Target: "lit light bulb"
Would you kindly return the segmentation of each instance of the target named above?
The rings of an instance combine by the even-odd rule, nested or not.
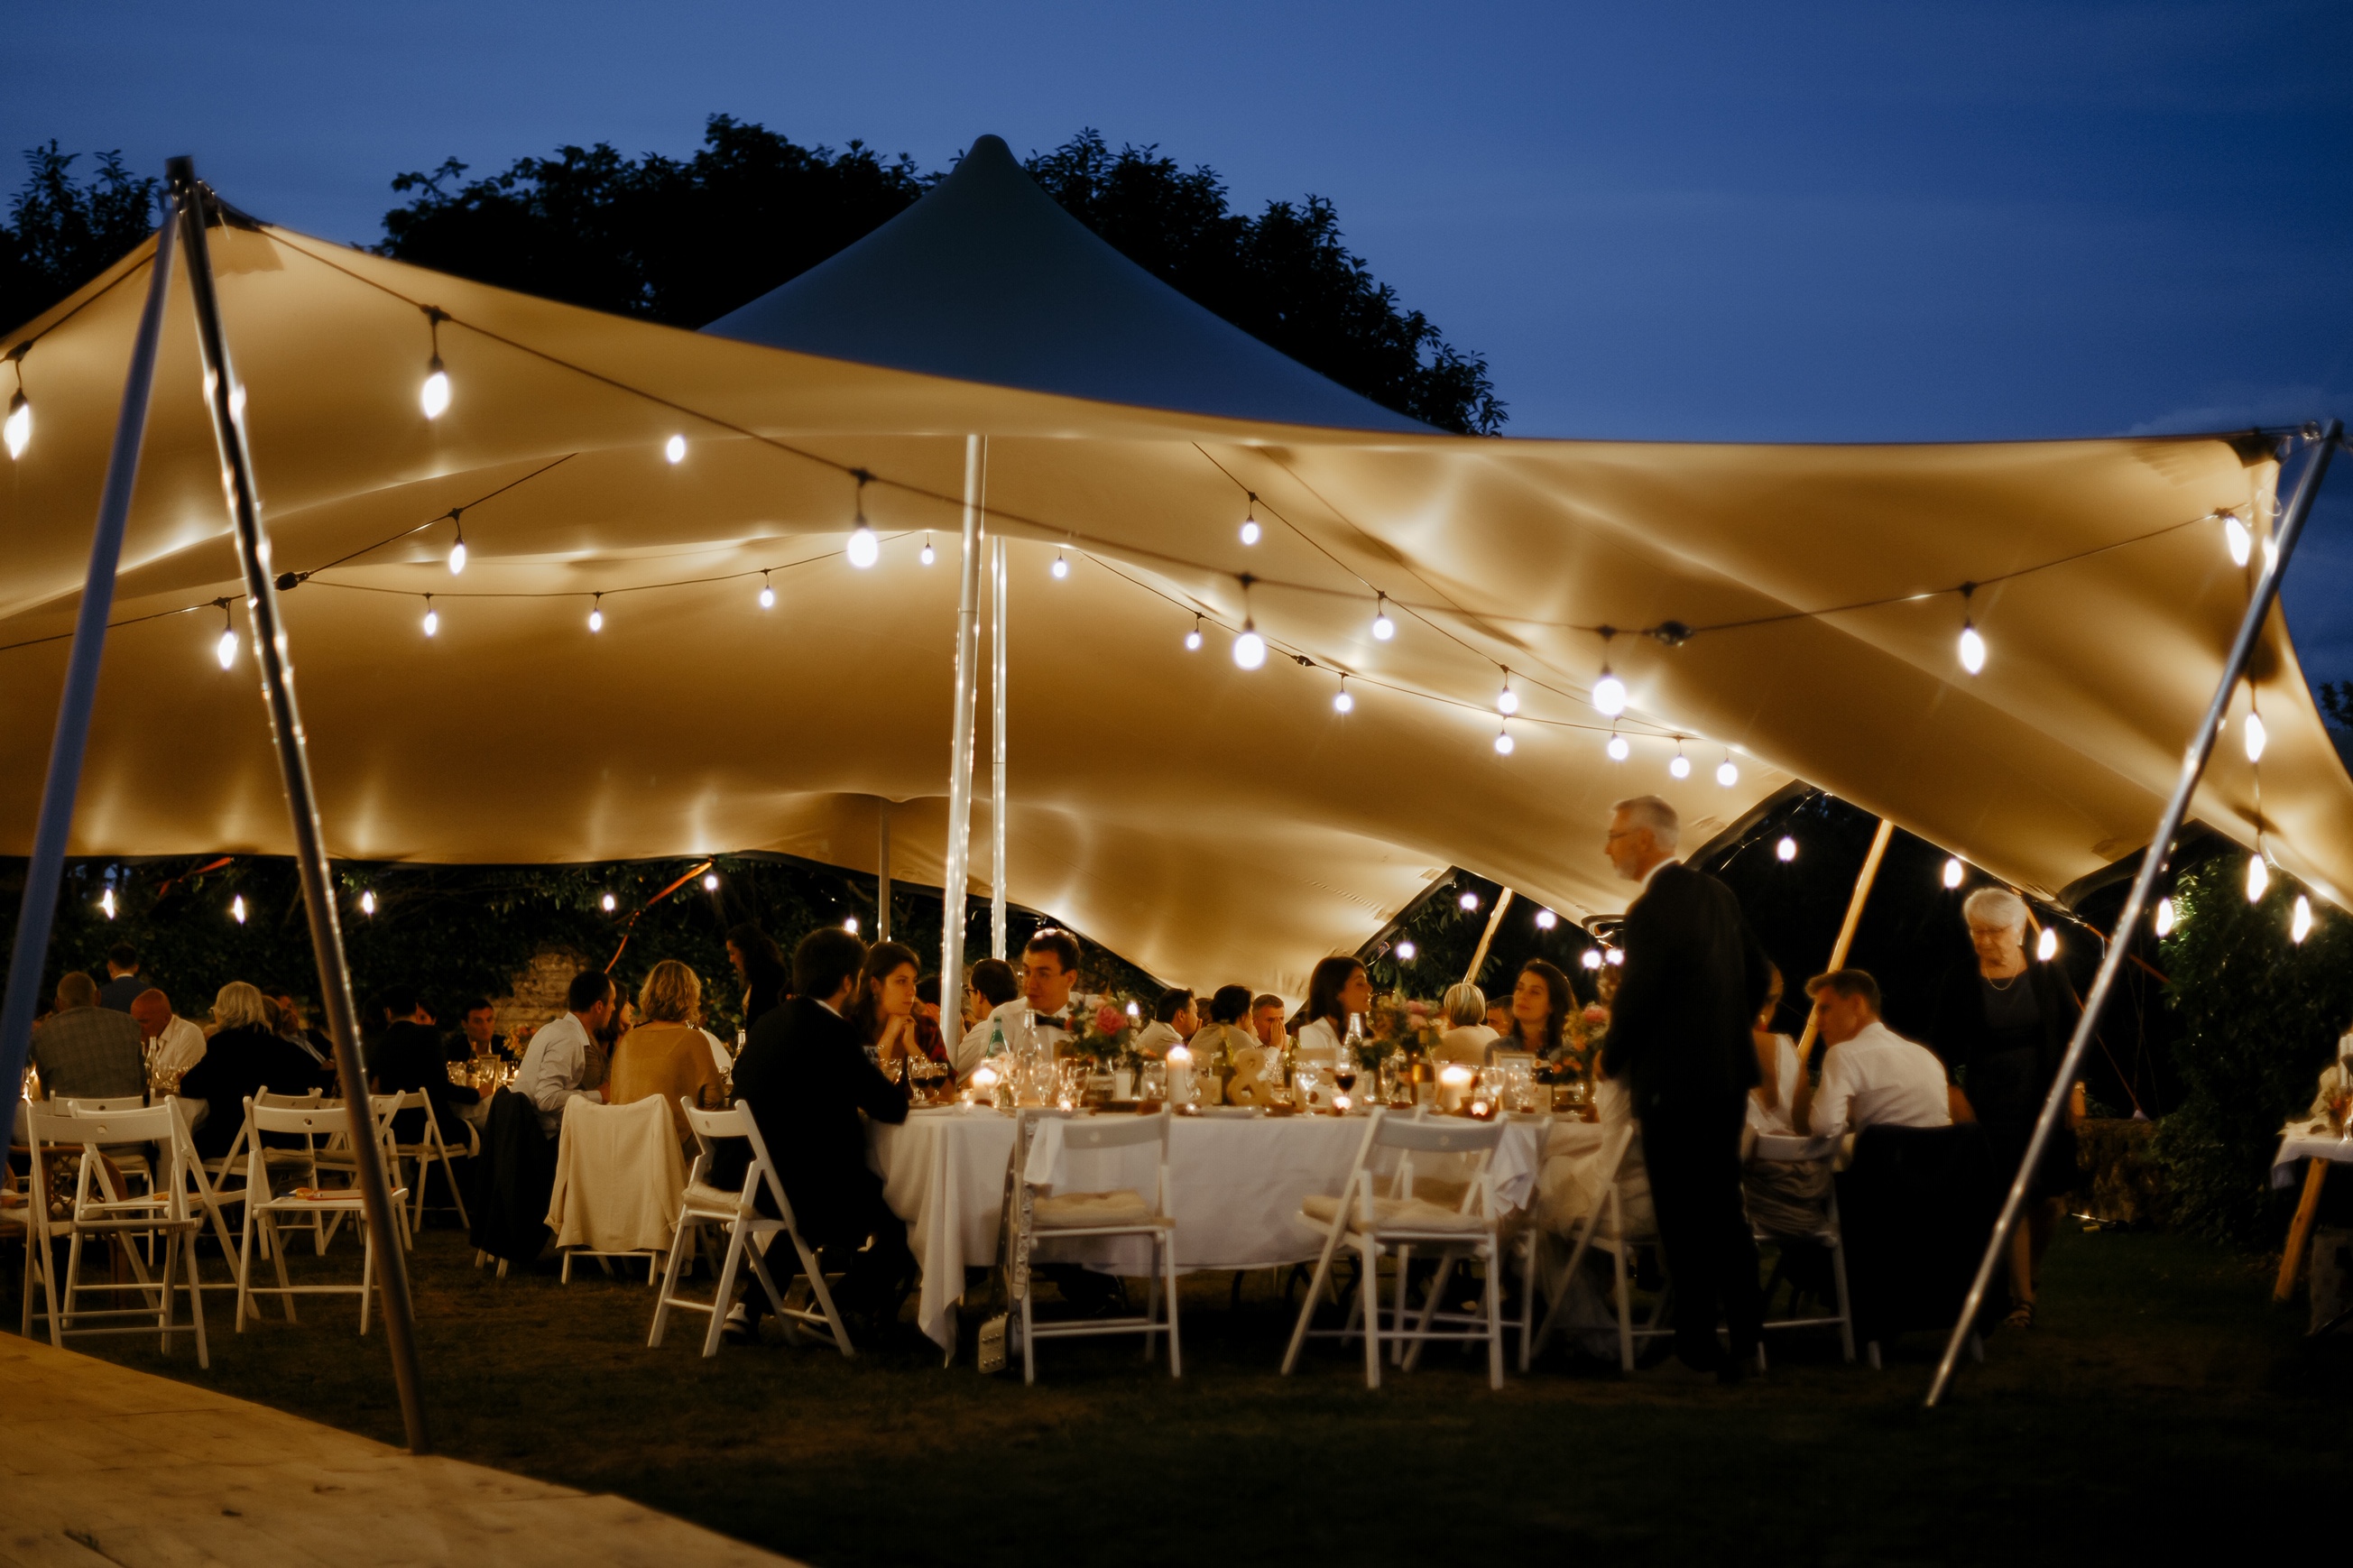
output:
[[[1495,752],[1500,755],[1510,755],[1516,746],[1514,739],[1507,731],[1500,731],[1493,743]]]
[[[2250,712],[2243,724],[2243,742],[2246,754],[2251,763],[2259,762],[2267,743],[2267,731],[2259,713]]]
[[[1611,966],[1622,966],[1625,963],[1625,956],[1622,949],[1611,948],[1606,952],[1604,956],[1606,963]]]
[[[2160,938],[2169,935],[2174,928],[2176,921],[2175,906],[2171,897],[2160,899],[2157,906],[2154,918],[2155,933]]]
[[[705,875],[702,880],[702,886],[706,891],[716,891],[720,884],[720,879],[716,873],[712,872]]]
[[[1557,923],[1557,915],[1547,908],[1539,908],[1535,917],[1534,922],[1537,929],[1546,931],[1554,929]]]
[[[4,437],[12,460],[19,458],[28,446],[32,431],[32,412],[29,400],[20,388],[13,395],[5,422],[0,422],[0,437]]]
[[[1799,847],[1795,837],[1784,835],[1778,842],[1776,847],[1776,855],[1778,859],[1784,863],[1792,862],[1798,856]]]
[[[1245,626],[1233,644],[1233,659],[1238,667],[1246,670],[1255,670],[1263,665],[1266,656],[1266,646],[1263,638],[1255,632],[1253,625],[1246,619]]]
[[[451,398],[450,382],[440,358],[437,353],[429,361],[428,373],[420,388],[420,405],[425,417],[430,420],[438,419],[448,408]]]
[[[448,568],[453,575],[462,574],[468,559],[468,548],[460,535],[453,545],[448,560]]]
[[[237,637],[233,628],[226,628],[216,643],[216,656],[220,667],[225,670],[229,669],[234,664],[237,650]]]
[[[606,912],[613,912],[617,908],[617,900],[614,894],[607,892],[601,897],[601,907]]]
[[[1691,772],[1691,764],[1687,757],[1679,750],[1669,764],[1669,772],[1673,778],[1681,780],[1688,777]]]
[[[687,443],[682,435],[674,434],[667,439],[664,449],[664,456],[670,464],[675,465],[681,463],[686,456]]]
[[[116,907],[113,890],[109,887],[102,892],[100,904],[107,919],[111,920],[115,918]]]
[[[359,905],[364,915],[372,917],[375,910],[376,901],[372,889],[364,889],[360,897]]]
[[[2264,574],[2268,574],[2275,571],[2278,556],[2278,548],[2274,539],[2267,535],[2262,541]]]
[[[1465,911],[1474,911],[1478,909],[1480,902],[1479,897],[1474,890],[1464,890],[1458,899],[1459,907]]]
[[[436,637],[438,627],[438,611],[427,597],[427,609],[422,620],[423,634],[428,637]]]
[[[1353,696],[1346,690],[1344,685],[1335,697],[1333,705],[1335,712],[1345,715],[1353,710],[1354,703]]]
[[[1203,645],[1203,637],[1200,618],[1198,615],[1195,626],[1188,630],[1184,639],[1184,646],[1187,652],[1198,651]]]
[[[2313,912],[2307,898],[2300,893],[2295,902],[2291,918],[2290,933],[2292,942],[2301,944],[2309,934],[2314,923]]]
[[[1971,623],[1966,622],[1958,641],[1958,659],[1965,670],[1973,676],[1981,672],[1985,665],[1987,651],[1984,640]]]
[[[1728,758],[1719,764],[1715,774],[1717,781],[1721,786],[1728,788],[1736,786],[1739,779],[1739,771],[1736,763]]]
[[[2234,513],[2223,513],[2225,541],[2230,556],[2234,565],[2243,568],[2247,563],[2251,554],[2252,536],[2243,521]]]
[[[1592,704],[1596,710],[1606,716],[1614,717],[1623,712],[1627,705],[1628,694],[1623,682],[1606,669],[1592,690]]]
[[[1241,543],[1246,546],[1253,546],[1260,541],[1262,531],[1261,525],[1252,518],[1247,518],[1239,530]]]
[[[1050,568],[1051,575],[1058,580],[1066,579],[1070,572],[1070,567],[1065,554],[1059,552]]]
[[[587,618],[587,627],[592,634],[600,633],[605,624],[601,610],[601,595],[597,595]]]
[[[851,567],[862,570],[872,567],[879,559],[879,538],[871,526],[861,521],[849,534],[846,547],[847,557]]]
[[[757,601],[760,608],[764,610],[772,610],[776,603],[776,596],[767,573],[763,572],[763,584]]]
[[[936,552],[928,532],[919,553],[919,561],[921,564],[927,567],[933,565],[936,560]]]
[[[1630,744],[1624,736],[1612,733],[1607,746],[1607,753],[1612,761],[1621,763],[1627,760],[1630,754]]]
[[[1376,640],[1386,641],[1393,639],[1396,629],[1395,625],[1386,609],[1385,595],[1377,597],[1377,613],[1371,626],[1372,634]]]
[[[1597,971],[1602,967],[1604,962],[1600,950],[1597,948],[1588,948],[1580,960],[1583,968]]]
[[[846,918],[843,923],[843,929],[849,933],[855,935],[860,931],[860,923],[858,916],[852,915]]]
[[[1408,938],[1399,942],[1394,950],[1397,957],[1401,961],[1412,962],[1418,953],[1417,944]]]
[[[1518,697],[1510,686],[1507,673],[1505,680],[1496,700],[1496,707],[1499,713],[1507,716],[1517,713],[1520,705]]]
[[[2248,901],[2252,903],[2260,902],[2267,891],[2270,879],[2269,868],[2262,854],[2257,852],[2250,856],[2245,879],[2245,891]]]
[[[1942,870],[1942,885],[1948,889],[1955,889],[1960,886],[1965,873],[1963,864],[1956,858],[1948,858]]]
[[[1128,1017],[1132,1019],[1140,1019],[1140,1007],[1137,1003],[1131,1001],[1125,1006],[1124,1010]]]
[[[234,896],[230,912],[236,923],[244,924],[247,919],[247,905],[241,895]]]
[[[2039,937],[2037,944],[2037,957],[2039,961],[2049,963],[2057,954],[2059,948],[2058,933],[2054,928],[2045,927]]]

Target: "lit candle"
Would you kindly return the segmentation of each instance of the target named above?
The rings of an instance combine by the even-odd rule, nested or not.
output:
[[[1451,1113],[1459,1109],[1473,1080],[1473,1074],[1468,1067],[1460,1063],[1447,1065],[1440,1073],[1440,1110]]]
[[[967,1104],[987,1101],[993,1102],[995,1088],[999,1080],[999,1075],[994,1067],[984,1061],[972,1074],[965,1100]]]
[[[1169,1104],[1179,1107],[1189,1105],[1193,1098],[1193,1057],[1187,1046],[1180,1044],[1170,1047],[1166,1053],[1167,1091]]]

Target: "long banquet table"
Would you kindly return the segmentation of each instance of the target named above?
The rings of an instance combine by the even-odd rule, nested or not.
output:
[[[1300,1215],[1305,1196],[1340,1193],[1367,1126],[1361,1117],[1301,1116],[1271,1118],[1182,1117],[1173,1122],[1170,1143],[1170,1213],[1176,1223],[1176,1265],[1182,1269],[1242,1269],[1282,1266],[1317,1257],[1324,1237]],[[1017,1119],[993,1110],[916,1110],[903,1125],[871,1125],[869,1161],[884,1178],[886,1202],[907,1225],[909,1244],[923,1270],[917,1321],[929,1338],[952,1351],[955,1341],[955,1310],[969,1267],[993,1264]],[[1550,1137],[1597,1142],[1599,1130],[1577,1121],[1536,1117],[1512,1119],[1493,1167],[1500,1200],[1514,1209],[1528,1201]],[[1137,1151],[1064,1153],[1053,1176],[1060,1190],[1097,1191],[1124,1186],[1152,1192],[1155,1152],[1149,1144]],[[1143,1242],[1067,1243],[1039,1255],[1134,1276],[1146,1272]]]

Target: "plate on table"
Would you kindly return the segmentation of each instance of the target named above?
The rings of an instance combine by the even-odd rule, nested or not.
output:
[[[1205,1118],[1241,1120],[1262,1118],[1264,1114],[1262,1108],[1251,1106],[1233,1106],[1217,1105],[1196,1108],[1196,1114]]]

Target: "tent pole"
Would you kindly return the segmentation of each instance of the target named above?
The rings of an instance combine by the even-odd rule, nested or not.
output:
[[[1894,831],[1893,822],[1881,818],[1854,889],[1846,915],[1833,946],[1827,972],[1844,968],[1860,920]],[[1819,1002],[1810,1006],[1808,1017],[1796,1052],[1802,1071],[1820,1031]],[[1794,1086],[1786,1091],[1794,1096]]]
[[[0,1005],[0,1079],[10,1086],[10,1101],[21,1096],[33,1017],[37,1008],[111,605],[121,544],[138,469],[175,243],[176,196],[170,199],[155,240],[150,287],[136,331],[96,523],[9,964],[5,1004]]]
[[[2062,1114],[2116,975],[2122,966],[2157,880],[2166,866],[2195,789],[2210,760],[2236,688],[2246,668],[2277,596],[2279,584],[2343,431],[2341,421],[2332,419],[2319,437],[2274,536],[2275,547],[2258,579],[2208,709],[2185,752],[2180,775],[2148,843],[2084,1005],[2065,1056],[2053,1081],[1926,1400],[1926,1407],[1935,1408],[1944,1393],[2024,1205],[2029,1184]]]
[[[191,159],[180,156],[167,162],[167,181],[177,201],[210,411],[243,574],[253,646],[285,790],[314,955],[350,1122],[351,1148],[382,1293],[383,1315],[409,1449],[419,1456],[431,1450],[423,1409],[406,1252],[394,1211],[358,1045],[356,1016],[300,714],[293,689],[290,645],[270,570],[270,544],[260,518],[238,384],[229,360],[209,258],[206,222],[206,193],[195,178]]]
[[[958,614],[954,678],[947,837],[944,886],[941,1026],[944,1043],[952,1055],[962,1033],[960,1000],[962,992],[968,885],[973,760],[973,718],[976,688],[977,592],[980,571],[977,498],[980,439],[976,434],[966,437]]]
[[[1007,734],[1008,699],[1007,597],[1008,583],[1005,540],[1000,536],[990,540],[990,566],[992,576],[992,852],[991,957],[999,960],[1007,959],[1008,943],[1006,877],[1008,868]]]
[[[891,801],[886,797],[878,797],[878,893],[875,940],[887,942],[892,938],[892,893]]]
[[[1501,891],[1466,971],[1463,984],[1475,984],[1488,955],[1490,946],[1499,926],[1514,896],[1512,889],[1504,887]]]

